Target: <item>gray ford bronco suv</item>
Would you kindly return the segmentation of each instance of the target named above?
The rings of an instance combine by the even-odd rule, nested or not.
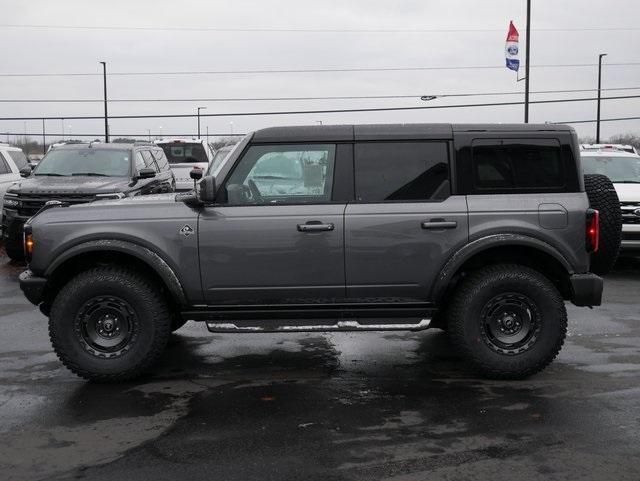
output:
[[[568,327],[564,299],[580,306],[600,306],[603,280],[590,270],[591,258],[599,250],[601,216],[585,190],[576,135],[570,127],[543,125],[482,125],[410,124],[285,127],[262,129],[246,136],[219,166],[190,193],[146,196],[68,206],[47,206],[25,224],[24,245],[29,268],[19,278],[26,297],[48,317],[52,346],[63,363],[78,376],[97,381],[119,381],[133,378],[148,370],[164,350],[171,332],[190,320],[203,322],[214,333],[417,330],[438,327],[446,330],[455,348],[479,373],[492,378],[522,378],[545,368],[560,351]],[[597,205],[611,203],[609,183],[593,195]]]

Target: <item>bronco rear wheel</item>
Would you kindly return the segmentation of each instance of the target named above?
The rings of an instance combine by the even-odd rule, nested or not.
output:
[[[471,366],[486,377],[498,379],[517,379],[526,377],[543,369],[556,357],[566,337],[567,318],[563,299],[553,284],[542,274],[525,266],[513,264],[501,264],[487,267],[472,273],[463,280],[454,297],[448,312],[448,334],[452,342]]]
[[[116,267],[97,267],[77,275],[60,290],[51,307],[49,331],[54,350],[64,365],[80,377],[96,381],[107,382],[130,380],[142,374],[156,361],[163,351],[171,331],[171,318],[168,307],[162,298],[159,289],[148,279],[127,269]]]

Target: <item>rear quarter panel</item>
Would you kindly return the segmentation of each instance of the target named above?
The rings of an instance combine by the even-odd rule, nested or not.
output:
[[[469,214],[469,241],[493,234],[515,233],[531,236],[547,243],[559,251],[571,265],[575,272],[587,272],[589,267],[589,256],[585,248],[586,210],[590,207],[585,192],[572,193],[516,194],[467,195]]]

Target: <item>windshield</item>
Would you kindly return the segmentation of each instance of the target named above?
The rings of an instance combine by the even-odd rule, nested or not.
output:
[[[640,157],[634,156],[593,156],[581,155],[582,160],[583,170],[585,174],[601,174],[609,177],[612,182],[617,183],[640,183]]]
[[[61,176],[84,175],[94,176],[127,177],[131,175],[130,151],[126,150],[99,149],[86,147],[75,149],[53,149],[39,163],[33,172],[35,176]]]
[[[170,164],[185,163],[207,163],[208,160],[205,149],[201,143],[173,142],[157,144],[164,150]]]
[[[230,153],[233,147],[225,147],[218,150],[214,156],[211,162],[207,171],[207,175],[211,175],[218,167]]]

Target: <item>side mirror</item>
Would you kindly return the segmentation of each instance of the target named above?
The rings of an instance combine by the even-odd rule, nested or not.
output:
[[[137,179],[145,179],[152,178],[156,176],[156,172],[155,169],[151,168],[143,168],[138,172]]]
[[[199,185],[199,198],[201,202],[206,204],[215,202],[216,194],[217,193],[216,180],[214,176],[205,176],[202,180]]]
[[[19,171],[21,177],[28,177],[31,175],[32,171],[32,167],[28,166],[23,168]]]

